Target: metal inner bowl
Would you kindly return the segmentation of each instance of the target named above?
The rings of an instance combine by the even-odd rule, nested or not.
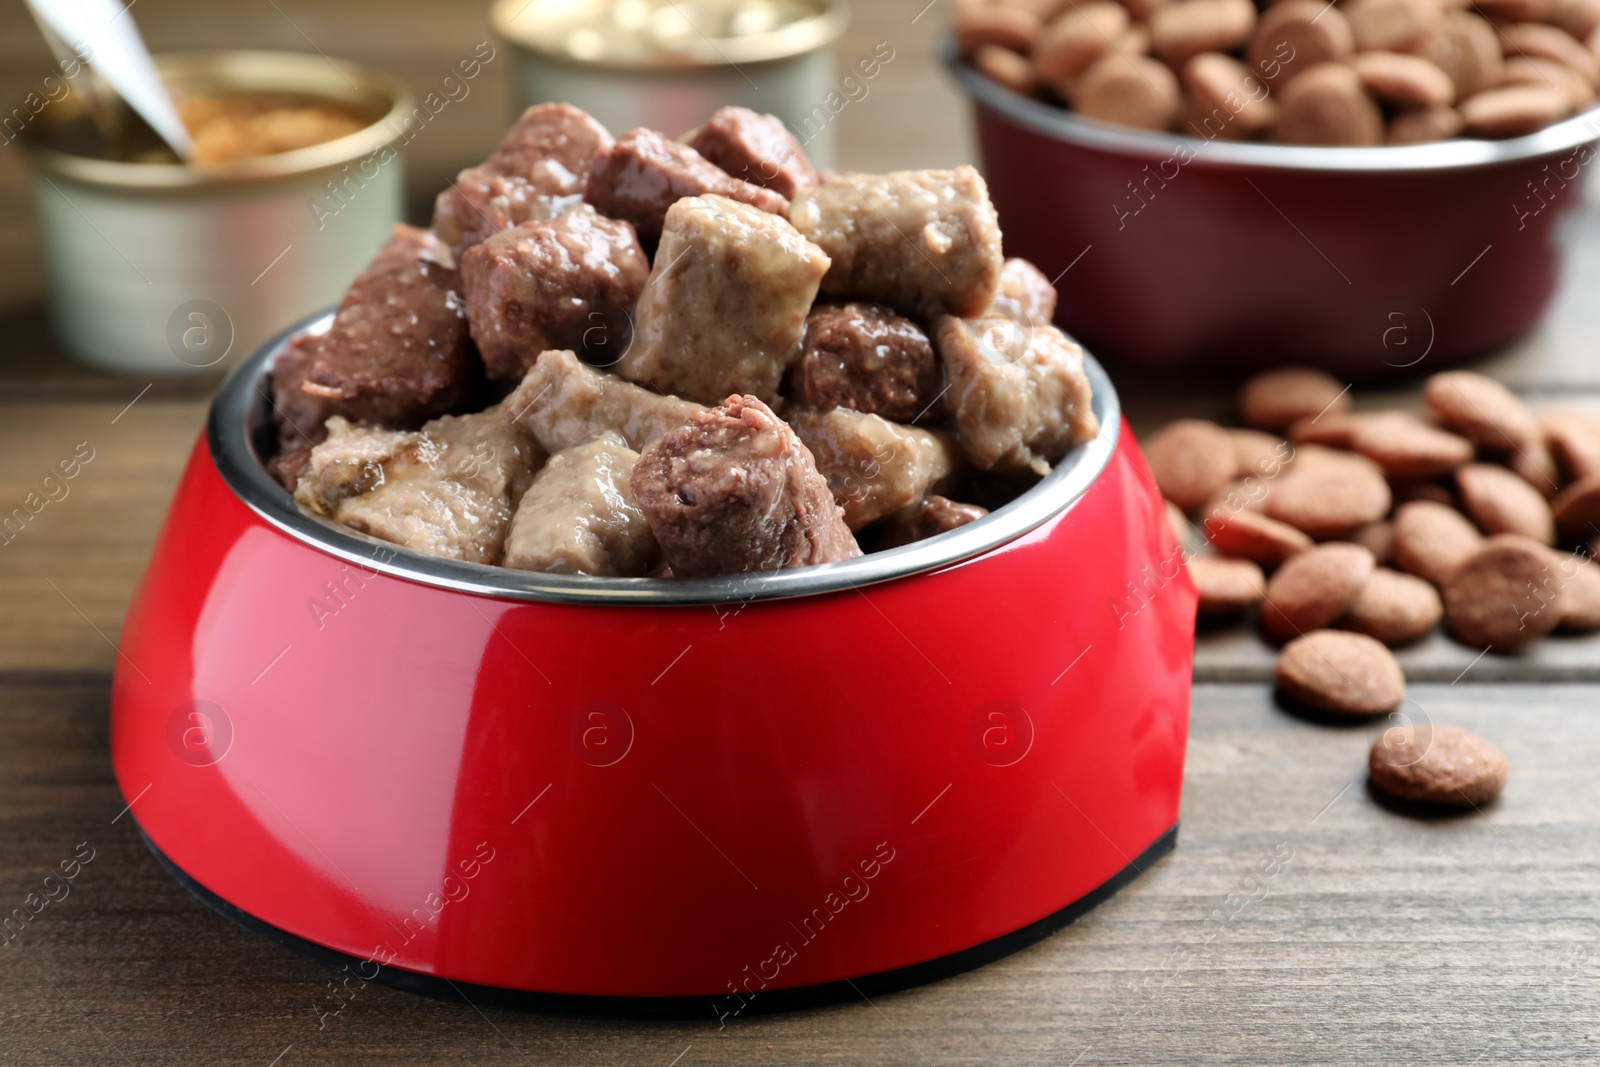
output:
[[[212,403],[206,428],[210,453],[224,481],[245,504],[274,527],[317,550],[380,573],[446,589],[513,600],[616,605],[704,605],[795,597],[854,589],[929,571],[976,557],[1023,535],[1076,504],[1102,471],[1115,450],[1121,428],[1120,402],[1104,370],[1087,352],[1083,358],[1102,432],[1064,457],[1040,483],[987,516],[952,531],[916,543],[846,561],[780,571],[688,579],[615,578],[537,573],[435,557],[373,538],[324,518],[303,513],[262,464],[274,441],[268,373],[293,334],[326,331],[334,312],[325,311],[294,325],[265,344],[228,376]]]
[[[1161,158],[1182,146],[1194,152],[1196,158],[1215,164],[1273,169],[1360,172],[1435,171],[1492,166],[1567,151],[1600,138],[1600,105],[1526,136],[1501,140],[1457,139],[1413,145],[1342,147],[1225,141],[1154,132],[1082,118],[1069,110],[1019,95],[989,79],[960,58],[952,34],[941,42],[941,56],[953,75],[974,100],[1026,128],[1061,141],[1103,151]]]

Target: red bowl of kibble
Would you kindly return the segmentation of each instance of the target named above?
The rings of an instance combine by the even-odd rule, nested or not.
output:
[[[1600,128],[1594,105],[1600,60],[1589,45],[1600,5],[1540,0],[1479,6],[1484,15],[1413,0],[1285,0],[1259,10],[1248,0],[1100,0],[1068,5],[1049,0],[996,0],[962,7],[945,58],[973,100],[984,167],[1012,254],[1027,257],[1057,281],[1060,325],[1098,350],[1146,364],[1251,369],[1291,360],[1360,378],[1389,376],[1428,358],[1433,367],[1507,343],[1532,326],[1554,293],[1562,262],[1556,225],[1576,204]]]

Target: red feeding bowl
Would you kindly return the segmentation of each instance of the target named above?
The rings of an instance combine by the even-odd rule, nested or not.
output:
[[[343,969],[344,983],[378,980],[417,990],[568,1010],[733,1016],[907,986],[997,958],[1047,935],[1113,892],[1175,842],[1187,721],[1195,598],[1155,490],[1102,369],[1087,361],[1103,432],[1017,501],[956,532],[852,561],[770,574],[687,580],[603,579],[523,573],[418,555],[301,513],[260,466],[257,444],[270,437],[266,377],[282,337],[238,368],[217,396],[125,625],[112,700],[112,750],[117,780],[151,846],[178,878],[226,916]]]
[[[947,46],[949,67],[973,99],[986,179],[1006,236],[1007,252],[1033,260],[1060,290],[1058,323],[1092,348],[1147,365],[1246,370],[1287,363],[1316,365],[1353,378],[1385,378],[1422,363],[1434,369],[1512,340],[1529,329],[1550,302],[1562,267],[1557,223],[1579,205],[1600,129],[1600,108],[1524,137],[1505,141],[1458,140],[1411,146],[1342,148],[1213,141],[1152,133],[1095,122],[1013,93],[961,63]]]

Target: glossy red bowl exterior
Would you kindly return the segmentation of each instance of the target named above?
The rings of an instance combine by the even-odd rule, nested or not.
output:
[[[960,532],[860,560],[781,574],[674,582],[530,575],[420,556],[300,514],[258,466],[250,443],[265,420],[259,382],[276,346],[256,355],[224,387],[184,476],[124,630],[112,701],[112,752],[118,782],[150,844],[182,879],[226,915],[343,967],[345,984],[367,980],[572,1009],[689,1012],[721,1017],[845,996],[911,984],[995,957],[1045,935],[1113,890],[1174,841],[1185,747],[1195,598],[1151,481],[1102,371],[1091,367],[1106,431],[1020,500]]]
[[[1522,138],[1496,142],[1461,140],[1413,146],[1338,148],[1230,142],[1156,134],[1090,121],[1006,90],[964,64],[951,61],[951,69],[973,99],[984,170],[1010,253],[1033,260],[1058,285],[1058,324],[1094,349],[1147,365],[1247,370],[1290,363],[1320,366],[1353,379],[1387,378],[1423,363],[1431,370],[1512,340],[1534,325],[1553,295],[1563,263],[1557,224],[1578,205],[1600,127],[1599,109]]]

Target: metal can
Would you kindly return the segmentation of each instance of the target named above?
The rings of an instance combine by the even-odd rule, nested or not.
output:
[[[841,0],[496,0],[491,10],[492,26],[516,53],[514,96],[519,108],[547,101],[567,101],[589,112],[615,132],[644,125],[675,136],[698,125],[720,106],[740,105],[778,116],[805,143],[808,156],[821,167],[833,164],[834,129],[831,122],[815,120],[834,85],[833,43],[848,23],[848,6]]]
[[[373,118],[372,125],[338,139],[285,152],[203,167],[99,158],[66,150],[61,134],[66,124],[82,118],[81,106],[72,95],[42,111],[21,136],[31,161],[55,330],[63,346],[88,363],[122,373],[161,374],[216,373],[230,354],[249,353],[289,322],[332,303],[383,242],[403,212],[403,171],[396,144],[406,138],[414,102],[400,83],[352,64],[301,53],[230,51],[157,56],[163,79],[179,93],[253,91],[290,94],[348,105]]]

